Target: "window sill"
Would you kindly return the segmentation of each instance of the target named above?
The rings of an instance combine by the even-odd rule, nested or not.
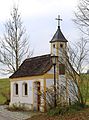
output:
[[[19,97],[19,95],[12,95],[15,97]]]
[[[28,97],[28,95],[24,95],[21,97]]]

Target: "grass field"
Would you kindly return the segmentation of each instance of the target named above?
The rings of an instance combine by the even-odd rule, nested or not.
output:
[[[4,104],[6,101],[6,97],[9,97],[10,89],[10,83],[8,78],[3,78],[5,79],[0,79],[0,104]]]

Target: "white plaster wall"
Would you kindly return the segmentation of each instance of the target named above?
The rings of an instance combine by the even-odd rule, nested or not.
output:
[[[68,78],[67,82],[68,80],[68,87],[69,97],[71,101],[72,102],[73,102],[78,99],[77,97],[78,93],[78,89],[74,81],[73,80],[69,80]]]
[[[53,55],[56,55],[57,52],[55,51],[57,51],[56,48],[53,48]]]
[[[53,67],[46,73],[49,74],[53,74],[54,72],[54,68]]]
[[[54,74],[54,66],[46,73],[49,74]],[[57,75],[57,65],[55,70],[56,72]]]
[[[11,84],[11,98],[10,105],[14,104],[18,103],[16,104],[20,103],[24,103],[33,105],[34,100],[32,99],[34,99],[33,92],[34,91],[33,88],[33,84],[35,81],[39,81],[41,86],[41,91],[43,88],[44,84],[44,80],[42,79],[38,79],[34,80],[21,80],[17,81],[16,79],[16,81],[12,81]],[[22,87],[22,85],[25,81],[28,85],[28,95],[27,96],[23,96]],[[14,93],[14,84],[17,83],[18,83],[18,95],[17,97]]]
[[[47,88],[54,85],[54,80],[52,79],[46,79],[46,86]]]
[[[67,88],[68,94],[67,99],[70,99],[72,103],[73,102],[76,100],[77,100],[76,94],[77,95],[78,94],[78,90],[76,85],[73,81],[73,80],[67,78],[67,82],[65,76],[66,75],[60,75],[59,78],[59,85],[61,86],[62,85],[66,87],[67,84]],[[61,92],[61,91],[60,90],[60,92]]]
[[[33,98],[32,91],[33,93],[32,85],[33,87],[32,81],[25,80],[25,81],[18,81],[14,82],[16,81],[12,82],[11,83],[11,103],[20,103],[18,102],[22,103],[26,103],[33,104]],[[28,95],[27,96],[23,96],[22,85],[24,82],[26,82],[28,85]],[[14,93],[14,84],[17,83],[18,83],[18,94],[17,97]]]
[[[59,75],[59,85],[58,83],[59,87],[59,93],[62,98],[63,96],[64,101],[66,98],[66,80],[65,75]]]
[[[60,86],[61,84],[65,85],[66,81],[65,75],[59,75],[59,82]]]
[[[60,86],[61,84],[66,85],[66,80],[65,75],[59,75],[59,80],[56,79],[56,82],[59,83]],[[54,85],[54,79],[46,79],[46,87],[50,87],[50,86]],[[49,70],[48,74],[50,72]]]
[[[57,51],[56,46],[56,44],[52,43],[51,42],[52,52],[51,50],[52,54],[52,55],[56,55],[57,52],[55,51]],[[55,48],[52,46],[55,45]]]

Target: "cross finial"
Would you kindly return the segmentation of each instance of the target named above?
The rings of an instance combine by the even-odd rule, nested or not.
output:
[[[61,20],[60,15],[57,16],[59,17],[55,19],[58,20],[58,27],[60,27],[60,21],[62,21],[62,18]]]

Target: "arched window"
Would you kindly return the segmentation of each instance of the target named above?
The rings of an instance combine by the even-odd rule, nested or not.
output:
[[[55,48],[55,44],[53,44],[53,48]]]
[[[28,95],[28,87],[27,83],[23,83],[23,95]]]
[[[63,48],[63,44],[60,44],[60,48]]]
[[[18,95],[18,84],[16,82],[14,85],[14,91],[15,95]]]

